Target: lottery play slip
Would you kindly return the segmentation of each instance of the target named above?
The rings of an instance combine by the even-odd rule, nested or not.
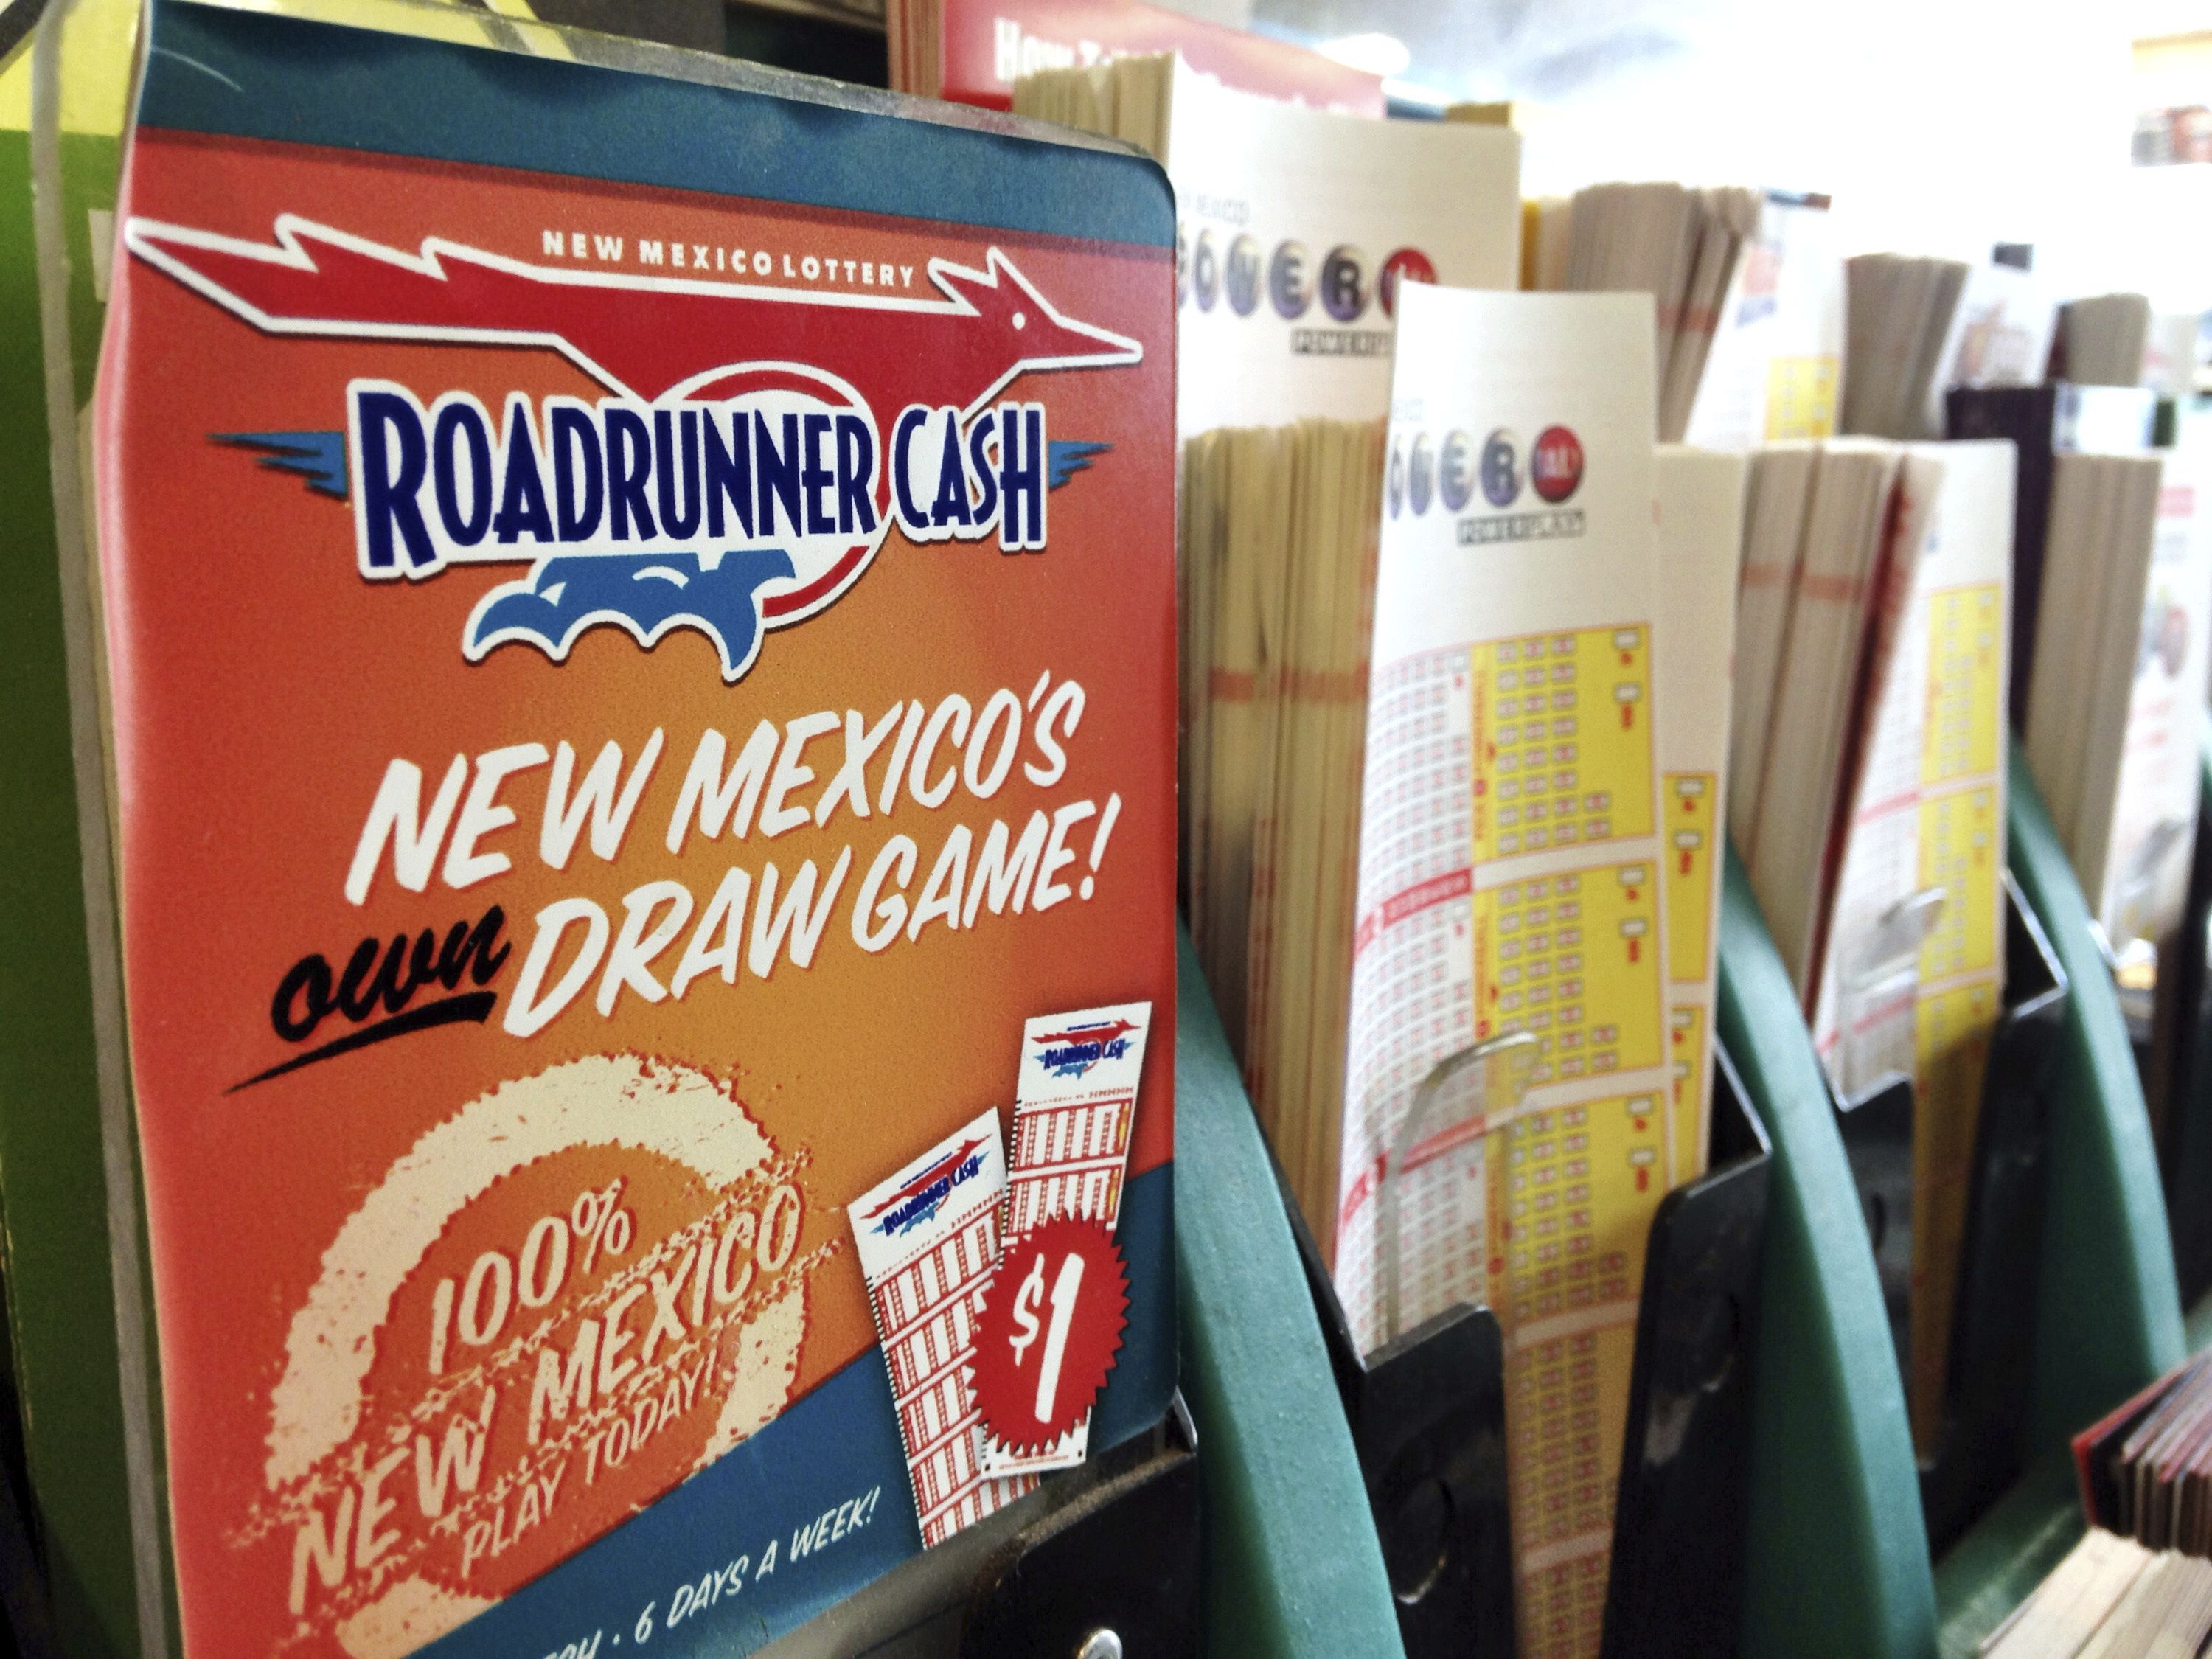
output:
[[[1519,135],[1505,129],[1462,124],[1382,121],[1339,114],[1234,90],[1178,63],[1174,74],[1167,158],[1182,218],[1178,404],[1183,437],[1224,426],[1279,423],[1309,416],[1358,419],[1382,414],[1388,389],[1396,293],[1402,280],[1481,288],[1511,288],[1519,267]]]
[[[1924,1444],[1935,1431],[1941,1406],[1985,1063],[2003,998],[2006,790],[2004,698],[2007,685],[2014,459],[2009,444],[1990,441],[1905,446],[1901,457],[1887,554],[1872,601],[1874,647],[1867,675],[1870,709],[1856,751],[1846,757],[1849,817],[1840,829],[1839,868],[1810,999],[1813,1035],[1836,1088],[1851,1097],[1889,1073],[1911,1074],[1915,1088],[1911,1406]]]
[[[1656,618],[1655,736],[1660,777],[1662,906],[1666,943],[1666,1050],[1669,1073],[1668,1177],[1670,1187],[1693,1178],[1707,1167],[1710,1139],[1711,1058],[1717,1004],[1717,940],[1727,819],[1725,791],[1746,467],[1743,456],[1667,445],[1656,453],[1656,480],[1661,580]]]
[[[981,1516],[980,1420],[1028,1462],[991,1499],[1156,1424],[1173,1385],[1170,1232],[1174,982],[1173,204],[1150,162],[1042,139],[996,118],[848,106],[822,84],[660,51],[615,68],[611,44],[501,30],[507,47],[160,0],[121,199],[96,436],[106,725],[117,794],[124,991],[154,1285],[168,1550],[186,1654],[541,1656],[587,1643],[757,1644]]]
[[[1652,712],[1656,605],[1651,305],[1648,295],[1487,295],[1412,285],[1403,288],[1378,570],[1334,1278],[1357,1332],[1370,1348],[1457,1301],[1492,1307],[1507,1336],[1507,1410],[1523,1653],[1550,1656],[1595,1655],[1645,1240],[1667,1180],[1670,1101],[1662,919],[1662,841]],[[1525,1093],[1431,1080],[1440,1060],[1503,1037]]]

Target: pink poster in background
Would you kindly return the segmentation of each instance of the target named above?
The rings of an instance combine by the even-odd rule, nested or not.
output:
[[[1380,117],[1386,112],[1382,80],[1296,45],[1184,16],[1137,0],[939,0],[937,9],[942,19],[942,81],[937,94],[954,101],[1002,110],[1010,109],[1013,78],[1036,70],[1088,63],[1118,55],[1178,51],[1191,66],[1234,88],[1340,112]]]

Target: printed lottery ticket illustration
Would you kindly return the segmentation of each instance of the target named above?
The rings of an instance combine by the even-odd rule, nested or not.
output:
[[[1024,1029],[1014,1117],[1006,1233],[1009,1248],[1043,1223],[1064,1218],[1098,1222],[1110,1237],[1118,1224],[1123,1182],[1151,1016],[1149,1001],[1031,1018]],[[1006,1445],[985,1431],[983,1464],[993,1475],[1029,1473],[1074,1466],[1087,1455],[1090,1415],[1088,1412],[1054,1444],[1027,1453]]]
[[[979,1420],[969,1380],[977,1316],[1000,1254],[1000,1211],[1007,1184],[996,1108],[982,1114],[853,1202],[849,1213],[892,1389],[924,1546],[934,1546],[1032,1488],[1034,1479],[999,1480],[987,1475],[981,1466]]]

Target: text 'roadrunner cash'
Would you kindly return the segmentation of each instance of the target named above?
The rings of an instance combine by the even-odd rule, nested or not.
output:
[[[361,481],[359,557],[364,577],[433,575],[450,563],[510,559],[556,546],[568,550],[641,551],[707,545],[708,557],[751,547],[784,549],[798,538],[869,538],[878,530],[878,435],[866,409],[842,409],[807,392],[778,388],[711,403],[545,398],[540,421],[520,394],[511,396],[498,425],[472,394],[448,392],[427,409],[404,386],[360,380],[349,388],[349,456]],[[1033,550],[1045,546],[1047,425],[1043,404],[1008,403],[963,421],[958,409],[910,405],[896,422],[890,458],[891,501],[901,526],[915,540],[982,539],[995,530],[1003,551]]]

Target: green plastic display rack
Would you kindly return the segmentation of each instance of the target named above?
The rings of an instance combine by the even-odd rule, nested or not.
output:
[[[2084,1528],[2069,1456],[2062,1449],[2044,1456],[1957,1542],[1935,1570],[1935,1586],[1940,1613],[1940,1651],[1943,1659],[1973,1659],[1984,1638],[2009,1615],[2081,1536]]]
[[[1756,1366],[1753,1461],[1742,1650],[1747,1658],[1831,1654],[1899,1659],[1970,1653],[2078,1535],[2081,1524],[2064,1454],[2071,1433],[2182,1357],[2182,1323],[2149,1125],[2116,995],[2064,852],[2016,744],[2009,763],[2009,864],[2073,986],[2057,1046],[2048,1147],[2027,1474],[1931,1569],[1905,1403],[1861,1212],[1821,1070],[1741,867],[1731,856],[1723,913],[1719,1028],[1773,1137],[1776,1168]]]
[[[2028,1473],[1949,1553],[1935,1574],[1944,1655],[1968,1655],[2078,1537],[2083,1527],[2066,1448],[2072,1434],[2181,1359],[2185,1344],[2166,1212],[2144,1097],[2112,977],[2095,941],[2084,898],[2017,743],[2011,759],[2008,823],[2011,866],[2024,894],[2041,921],[2073,988],[2057,1055],[2049,1137]]]
[[[1869,1243],[1822,1069],[1742,866],[1730,849],[1722,909],[1718,1030],[1771,1138],[1773,1158],[1760,1320],[1754,1352],[1753,1450],[1741,1651],[1747,1659],[1918,1659],[1935,1651],[1935,1601],[1905,1399]]]
[[[2164,1044],[2145,1080],[2153,1093],[2154,1121],[2161,1121],[2160,1152],[2180,1292],[2185,1301],[2201,1304],[2212,1287],[2212,1210],[2202,1200],[2212,1189],[2212,712],[2207,712],[2198,733],[2198,823],[2191,854],[2188,899],[2183,925],[2160,951],[2159,966],[2160,1039]]]
[[[82,832],[65,639],[72,614],[89,635],[81,584],[64,580],[64,563],[84,556],[60,509],[78,501],[77,479],[53,464],[76,459],[79,421],[90,397],[104,308],[93,225],[112,216],[136,6],[113,0],[53,3],[0,67],[0,1228],[9,1358],[18,1398],[31,1512],[57,1651],[100,1659],[161,1650],[161,1584],[139,1574],[133,1522],[151,1549],[157,1523],[151,1506],[134,1515],[125,1450],[133,1425],[125,1404],[118,1326],[139,1329],[135,1301],[118,1312],[109,1183],[128,1157],[111,1165],[100,1125],[103,1085],[121,1102],[120,1062],[106,1079],[95,1021],[91,939],[112,914],[86,902],[83,874],[107,859],[105,833]]]
[[[1382,1559],[1352,1443],[1270,1160],[1187,936],[1181,954],[1176,1068],[1176,1255],[1184,1392],[1198,1428],[1205,1497],[1206,1652],[1216,1659],[1267,1655],[1269,1659],[1391,1659],[1403,1652]]]
[[[2011,864],[2021,887],[2043,923],[2073,988],[2059,1049],[2047,1162],[2050,1176],[2043,1241],[2032,1449],[2044,1453],[2180,1360],[2185,1349],[2165,1206],[2144,1098],[2115,989],[2094,936],[2086,902],[2017,744],[2010,767],[2008,827]]]

